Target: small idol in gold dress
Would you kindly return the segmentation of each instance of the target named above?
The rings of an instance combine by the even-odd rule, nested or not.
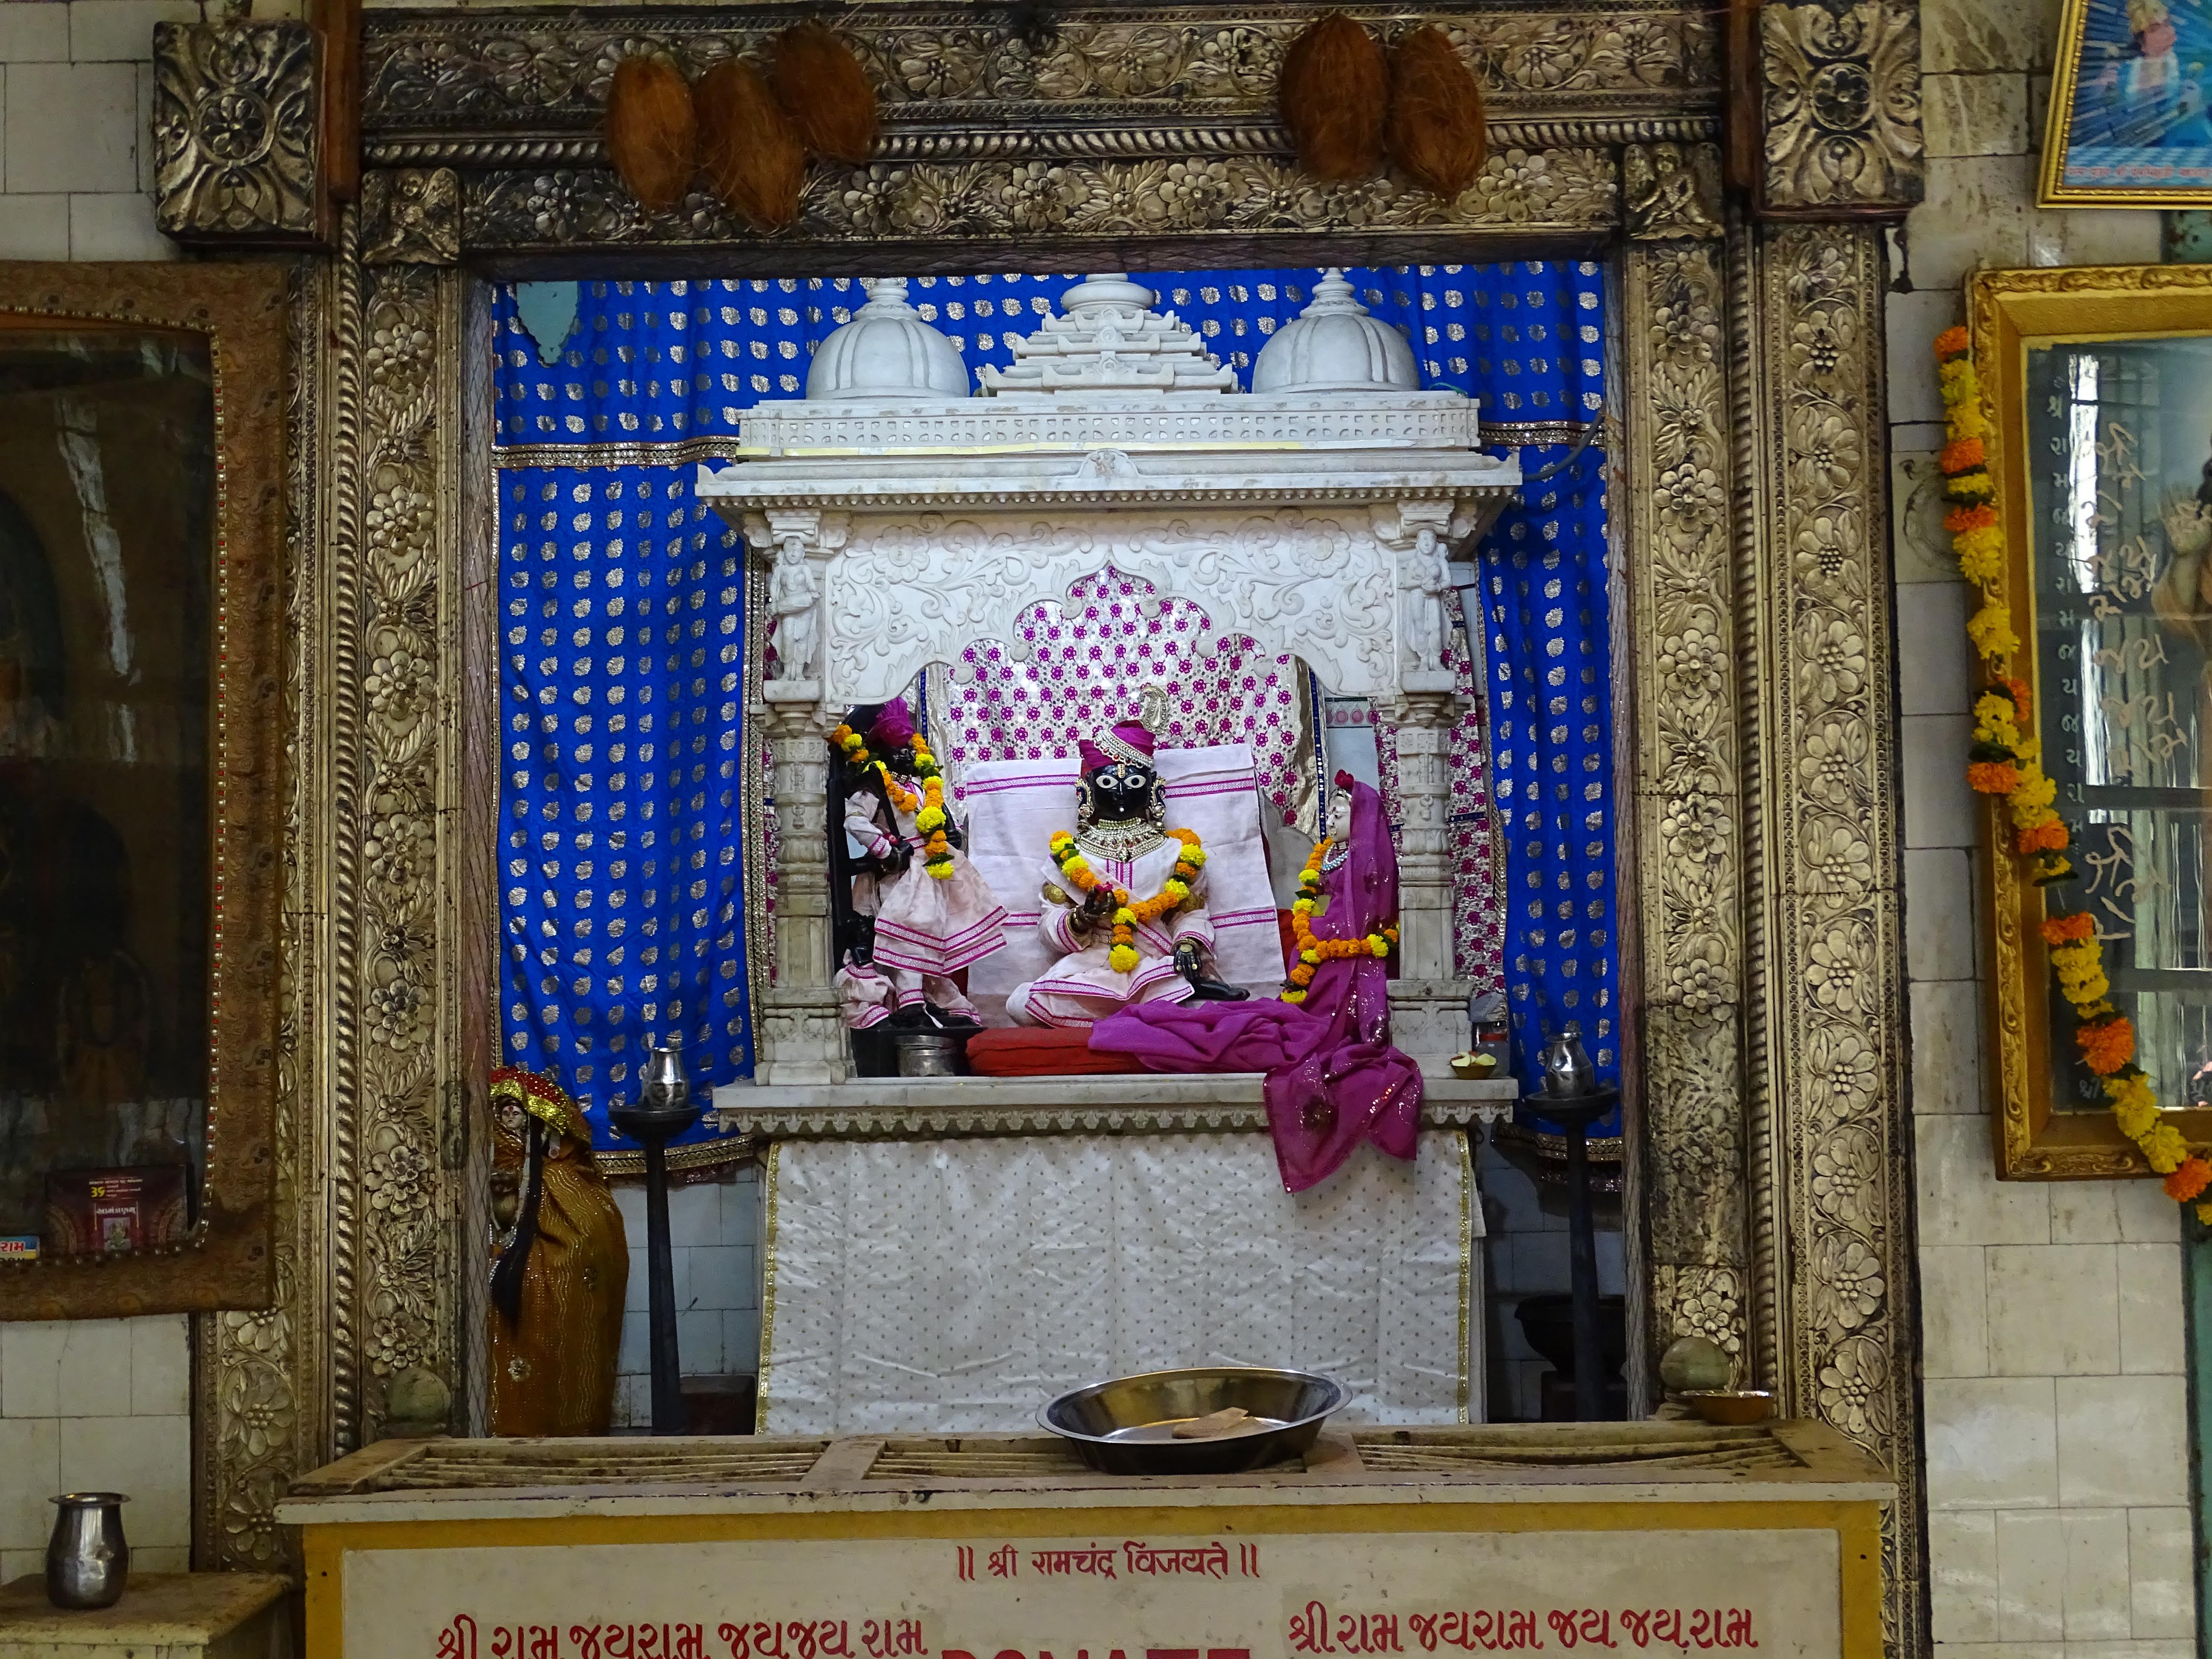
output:
[[[491,1431],[501,1436],[595,1436],[610,1432],[629,1261],[623,1223],[592,1152],[590,1127],[576,1103],[550,1078],[510,1066],[493,1072],[489,1091],[496,1136],[493,1179],[497,1255],[492,1275],[489,1350]]]

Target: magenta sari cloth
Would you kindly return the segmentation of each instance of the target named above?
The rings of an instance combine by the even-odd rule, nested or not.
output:
[[[1139,1004],[1099,1022],[1092,1028],[1091,1046],[1133,1055],[1151,1070],[1169,1073],[1263,1071],[1267,1112],[1285,1189],[1295,1194],[1314,1186],[1340,1168],[1363,1139],[1407,1161],[1414,1156],[1424,1084],[1417,1064],[1389,1044],[1387,964],[1372,955],[1328,960],[1320,964],[1303,1006],[1273,1000]],[[1328,908],[1311,923],[1316,939],[1364,938],[1394,920],[1397,907],[1396,864],[1380,796],[1371,787],[1339,775],[1353,796],[1347,859],[1322,878]]]

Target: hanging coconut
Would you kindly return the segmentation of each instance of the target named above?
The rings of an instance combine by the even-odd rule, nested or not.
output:
[[[626,186],[648,211],[665,211],[679,205],[697,168],[698,137],[691,90],[680,72],[665,58],[635,55],[623,59],[615,68],[607,104],[606,143],[610,160]]]
[[[710,186],[725,204],[757,230],[771,231],[791,223],[797,216],[805,179],[805,157],[799,135],[757,71],[740,59],[729,59],[706,72],[693,90],[699,120],[702,166]]]
[[[1368,176],[1381,166],[1389,78],[1384,54],[1364,27],[1342,13],[1331,13],[1314,21],[1297,37],[1285,55],[1279,86],[1279,105],[1303,167],[1317,179],[1349,179]]]
[[[1385,134],[1390,157],[1408,177],[1449,200],[1461,195],[1480,171],[1486,152],[1486,125],[1480,84],[1441,28],[1431,24],[1410,31],[1399,40],[1390,59],[1390,100]]]
[[[876,91],[848,45],[833,29],[811,21],[789,28],[775,38],[772,89],[807,151],[821,157],[853,165],[866,162],[875,149],[878,126]]]

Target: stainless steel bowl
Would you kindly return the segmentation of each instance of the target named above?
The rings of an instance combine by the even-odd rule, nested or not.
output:
[[[1200,1367],[1135,1375],[1078,1389],[1053,1400],[1038,1415],[1043,1428],[1070,1441],[1088,1464],[1103,1472],[1132,1474],[1204,1474],[1249,1471],[1301,1454],[1311,1447],[1325,1419],[1346,1403],[1346,1389],[1331,1378],[1300,1371],[1240,1367]],[[1231,1407],[1240,1407],[1266,1426],[1258,1431],[1211,1439],[1176,1439],[1175,1426]]]

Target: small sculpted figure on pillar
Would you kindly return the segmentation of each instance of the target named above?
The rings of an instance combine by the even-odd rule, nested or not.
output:
[[[1414,547],[1411,550],[1404,590],[1406,606],[1406,635],[1413,668],[1429,674],[1444,670],[1448,629],[1444,612],[1444,598],[1450,589],[1447,548],[1433,529],[1424,526],[1417,533]]]
[[[775,679],[800,682],[814,680],[817,674],[819,621],[817,611],[820,585],[802,537],[788,534],[781,538],[771,575],[770,605],[773,615],[773,641],[776,654]]]
[[[1213,976],[1213,927],[1206,911],[1206,850],[1194,831],[1166,828],[1166,794],[1153,763],[1157,739],[1146,726],[1129,721],[1080,746],[1082,769],[1076,831],[1054,835],[1042,867],[1041,935],[1059,957],[1046,973],[1009,994],[1006,1011],[1018,1024],[1080,1028],[1138,1002],[1242,1000],[1249,994]]]

